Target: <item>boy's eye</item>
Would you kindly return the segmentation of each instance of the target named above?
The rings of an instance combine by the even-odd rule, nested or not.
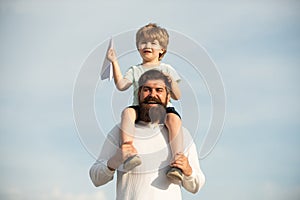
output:
[[[158,41],[154,41],[153,40],[152,45],[159,46],[159,42]]]
[[[144,41],[141,41],[140,40],[139,45],[144,45],[148,42]]]

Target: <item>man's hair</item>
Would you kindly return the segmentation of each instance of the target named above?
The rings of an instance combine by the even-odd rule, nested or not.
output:
[[[149,80],[160,80],[164,81],[165,85],[166,85],[166,89],[167,93],[170,93],[171,88],[171,84],[169,80],[168,76],[164,75],[161,71],[153,69],[151,70],[149,70],[142,74],[138,81],[139,87],[139,91],[140,91],[144,84]]]
[[[167,51],[167,47],[169,42],[169,35],[166,29],[163,28],[154,23],[150,23],[142,27],[137,31],[136,36],[136,44],[137,48],[140,41],[140,40],[145,39],[157,40],[164,51],[163,53],[159,55],[159,60],[161,60]]]

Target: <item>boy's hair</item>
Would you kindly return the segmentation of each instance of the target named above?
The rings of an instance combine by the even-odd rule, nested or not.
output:
[[[164,51],[159,57],[159,60],[161,60],[167,51],[167,47],[169,42],[169,35],[166,29],[163,28],[154,23],[150,23],[142,27],[137,31],[136,36],[136,45],[138,49],[138,44],[141,39],[146,39],[157,40]]]
[[[169,94],[171,89],[171,84],[169,80],[168,76],[164,75],[161,71],[154,69],[150,70],[149,70],[142,74],[138,81],[139,88],[139,92],[141,90],[145,83],[149,80],[161,80],[165,82],[167,94]]]

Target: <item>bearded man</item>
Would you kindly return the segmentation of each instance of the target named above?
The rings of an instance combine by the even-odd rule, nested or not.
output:
[[[108,135],[102,149],[99,157],[90,170],[90,178],[95,186],[100,186],[105,184],[112,180],[117,170],[117,179],[116,200],[152,200],[168,198],[174,200],[181,200],[181,187],[192,193],[198,192],[205,182],[205,178],[200,168],[198,159],[197,150],[192,138],[187,129],[183,128],[182,132],[184,151],[173,158],[172,159],[170,145],[168,141],[168,130],[163,124],[166,113],[166,106],[170,98],[170,83],[168,77],[159,71],[155,70],[149,70],[142,75],[139,80],[139,89],[138,94],[139,100],[138,119],[135,125],[135,135],[134,144],[130,143],[121,144],[119,127],[115,126]],[[137,154],[138,153],[143,163],[130,171],[125,171],[122,165],[125,160]],[[175,167],[181,169],[183,176],[182,181],[174,181],[174,179],[170,179],[165,175],[170,167]]]

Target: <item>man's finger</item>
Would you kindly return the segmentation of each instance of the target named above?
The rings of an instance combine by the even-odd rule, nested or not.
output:
[[[123,144],[132,144],[134,142],[132,141],[127,141],[123,142]]]

